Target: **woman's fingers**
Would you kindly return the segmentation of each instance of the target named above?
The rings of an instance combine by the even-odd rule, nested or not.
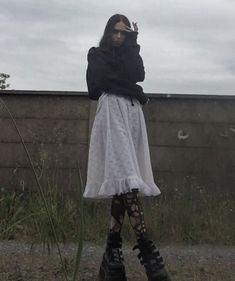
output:
[[[138,28],[137,23],[132,23],[133,25],[133,30],[131,27],[127,26],[126,27],[126,31],[130,32],[134,32],[132,31],[137,32],[138,30]]]
[[[130,32],[138,32],[138,29],[137,22],[132,22],[133,28],[132,28],[127,25],[125,25],[122,21],[118,26],[119,29],[123,31]]]
[[[135,32],[136,31],[137,33],[138,29],[137,22],[132,22],[132,24]]]
[[[133,30],[129,27],[127,25],[126,31],[129,32],[133,32]]]

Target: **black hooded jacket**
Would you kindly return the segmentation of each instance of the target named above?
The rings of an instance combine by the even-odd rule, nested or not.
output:
[[[138,32],[128,32],[124,44],[117,48],[113,48],[112,50],[105,50],[99,47],[94,47],[90,48],[87,58],[88,60],[88,65],[86,75],[89,99],[98,100],[103,92],[112,93],[124,96],[129,96],[131,100],[135,97],[141,104],[145,104],[148,100],[148,97],[143,92],[143,88],[135,83],[144,80],[145,76],[143,61],[139,53],[140,47],[137,43],[137,36]]]

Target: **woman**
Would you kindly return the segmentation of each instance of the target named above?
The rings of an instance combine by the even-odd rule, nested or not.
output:
[[[84,193],[84,198],[112,198],[111,209],[111,223],[105,251],[99,273],[99,280],[126,280],[126,276],[121,249],[122,239],[120,235],[126,210],[137,239],[137,244],[134,249],[139,248],[140,252],[138,256],[145,268],[149,280],[163,281],[169,281],[162,259],[152,241],[148,239],[141,202],[138,196],[154,196],[159,195],[160,191],[154,182],[152,171],[146,127],[142,106],[148,102],[148,97],[144,94],[141,86],[135,84],[145,79],[145,73],[142,59],[139,53],[140,47],[137,43],[138,28],[135,22],[132,29],[129,20],[123,15],[115,14],[108,21],[98,48],[92,47],[88,53],[88,66],[86,75],[89,99],[98,100],[96,114],[91,133],[88,162],[87,181]]]

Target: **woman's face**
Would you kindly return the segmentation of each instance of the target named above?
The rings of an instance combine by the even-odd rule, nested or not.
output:
[[[124,22],[121,21],[115,24],[112,36],[112,42],[115,47],[118,47],[122,45],[126,37],[126,26]]]

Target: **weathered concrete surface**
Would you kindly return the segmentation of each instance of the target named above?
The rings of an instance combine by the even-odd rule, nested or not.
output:
[[[203,186],[217,192],[221,195],[234,191],[235,175],[235,96],[199,96],[151,94],[149,103],[143,107],[147,127],[153,171],[156,181],[163,192],[171,192],[175,188],[187,188],[187,186]],[[95,114],[97,101],[88,100],[87,93],[71,92],[25,91],[0,91],[0,96],[6,103],[15,119],[24,140],[32,157],[33,162],[40,172],[47,167],[49,176],[54,178],[58,185],[65,190],[73,189],[77,182],[78,166],[81,170],[84,184],[86,180],[86,172],[90,134]],[[30,169],[29,163],[19,137],[4,106],[0,102],[0,187],[12,188],[23,184],[27,188],[34,188],[35,180]]]

